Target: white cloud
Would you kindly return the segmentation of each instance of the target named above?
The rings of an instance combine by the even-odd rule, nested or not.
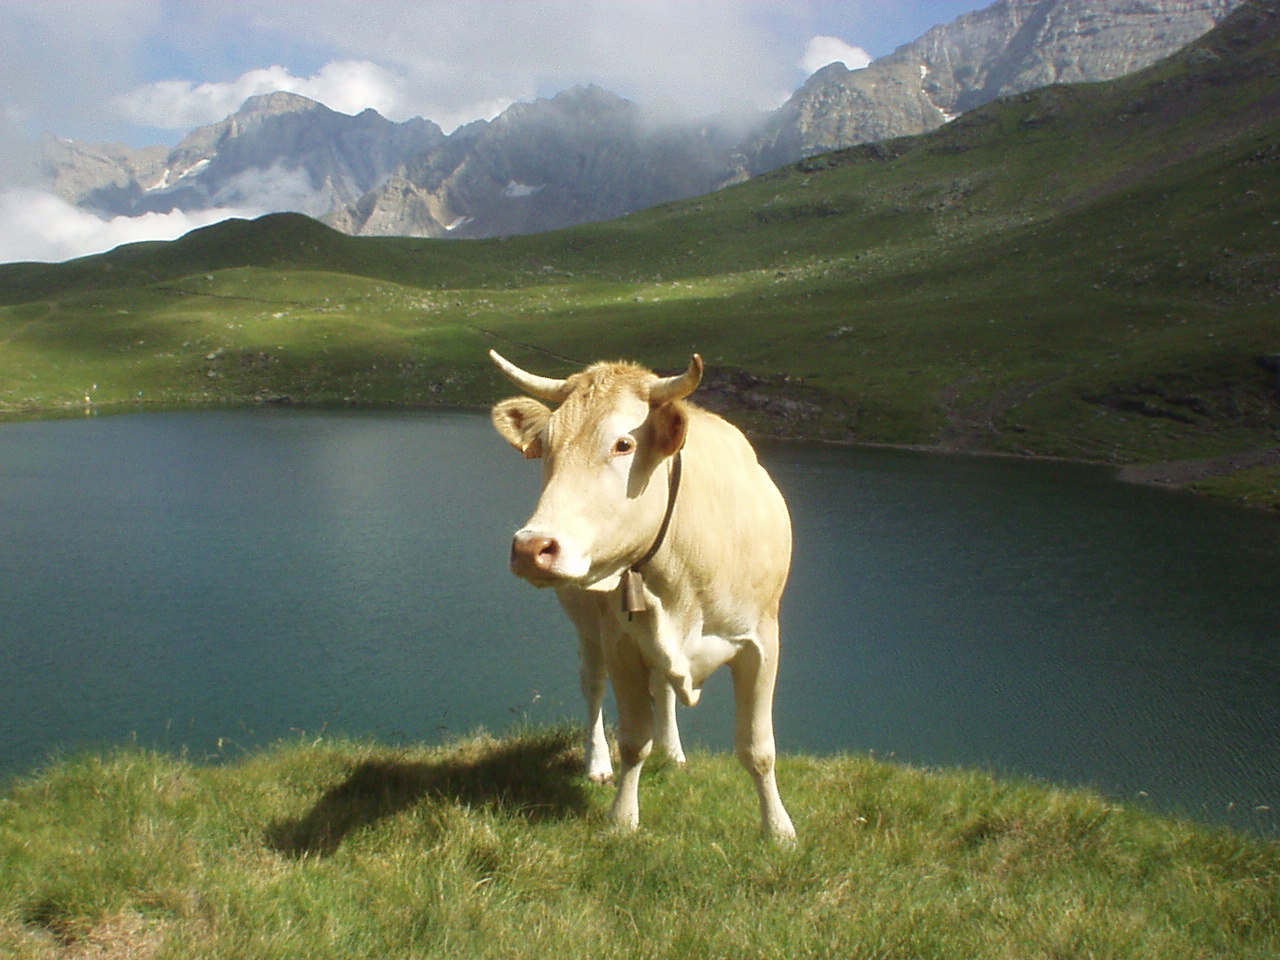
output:
[[[212,203],[219,207],[263,211],[295,211],[318,217],[328,212],[333,205],[332,195],[326,189],[313,187],[308,172],[299,168],[286,168],[278,163],[269,168],[256,168],[247,170],[225,182],[211,199]]]
[[[687,0],[522,0],[430,0],[382,0],[364,5],[355,17],[349,0],[310,0],[304,7],[297,3],[258,4],[252,15],[252,29],[283,36],[297,33],[304,15],[307,37],[342,51],[343,56],[380,63],[403,79],[404,99],[392,120],[420,114],[448,130],[459,123],[496,113],[484,106],[550,96],[570,86],[591,82],[654,109],[678,107],[695,116],[776,105],[777,92],[792,87],[791,64],[765,26],[762,0],[719,0],[713,3],[692,3]]]
[[[171,130],[184,130],[219,121],[236,111],[248,97],[280,91],[295,93],[320,102],[338,112],[354,114],[370,107],[385,115],[397,113],[401,97],[398,79],[388,71],[369,61],[343,60],[329,63],[311,77],[296,77],[286,68],[278,65],[249,71],[230,82],[194,84],[186,81],[161,81],[137,88],[117,99],[117,106],[128,119],[142,125]]]
[[[0,0],[0,85],[9,117],[0,126],[0,164],[5,163],[5,137],[32,139],[45,132],[91,141],[155,142],[156,131],[180,132],[227,117],[249,96],[281,89],[296,92],[351,114],[370,106],[395,121],[421,115],[449,130],[478,118],[490,119],[511,103],[552,95],[572,85],[593,82],[656,111],[676,107],[693,116],[773,108],[795,88],[794,62],[806,37],[824,30],[804,8],[814,0],[718,0],[712,3],[666,0],[369,0],[220,0],[213,4],[177,0],[44,0]],[[856,6],[870,0],[820,0]]]
[[[189,213],[152,213],[137,217],[117,217],[108,221],[76,208],[52,194],[30,190],[0,191],[0,262],[29,261],[59,261],[106,251],[122,244],[146,240],[173,240],[194,229],[230,218],[255,216],[260,212],[245,209],[221,208]]]
[[[446,133],[452,133],[459,127],[478,120],[492,120],[517,101],[507,97],[498,97],[477,102],[464,103],[455,108],[439,108],[420,111],[418,115],[422,115],[436,123]]]
[[[807,76],[833,62],[841,62],[850,70],[862,69],[869,65],[872,59],[865,49],[852,45],[837,37],[819,35],[810,39],[806,47],[799,66]]]
[[[117,139],[118,119],[103,101],[136,82],[141,39],[164,27],[162,0],[63,0],[35,3],[24,0],[0,0],[0,85],[5,103],[5,120],[11,136],[30,140],[46,132],[86,139]],[[9,144],[0,142],[0,151],[7,152]]]
[[[217,5],[184,8],[184,26],[192,36],[214,34],[232,19],[249,35],[280,37],[306,36],[315,47],[329,51],[334,60],[313,76],[298,76],[286,65],[249,70],[226,82],[202,83],[172,79],[137,87],[114,101],[118,110],[132,122],[167,130],[185,130],[225,118],[250,96],[280,89],[298,93],[350,114],[370,106],[395,121],[422,115],[448,132],[476,119],[491,119],[515,102],[550,96],[576,84],[594,83],[656,111],[679,109],[692,116],[775,108],[790,92],[793,80],[786,57],[761,24],[756,0],[704,4],[678,0],[492,0],[480,5],[471,0],[382,0],[362,5],[356,14],[349,0],[268,3],[222,0]]]

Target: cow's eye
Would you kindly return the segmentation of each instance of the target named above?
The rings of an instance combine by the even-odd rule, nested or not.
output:
[[[617,439],[613,446],[613,454],[619,456],[628,455],[634,452],[635,446],[635,440],[628,436],[624,436]]]

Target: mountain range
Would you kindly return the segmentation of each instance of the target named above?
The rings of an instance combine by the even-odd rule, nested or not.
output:
[[[299,95],[281,92],[251,98],[227,120],[195,130],[172,148],[91,144],[48,136],[40,143],[44,170],[61,198],[104,217],[217,208],[303,212],[351,235],[476,238],[531,233],[615,217],[671,200],[696,196],[825,151],[929,131],[986,102],[1054,83],[1113,79],[1159,60],[1210,30],[1242,0],[1002,0],[941,27],[856,71],[836,62],[816,72],[785,104],[749,127],[718,121],[661,121],[636,104],[595,86],[577,87],[548,99],[516,104],[491,121],[476,121],[447,135],[433,122],[418,117],[398,124],[370,110],[349,117]]]
[[[507,389],[485,356],[490,346],[547,375],[561,376],[599,357],[631,356],[662,372],[681,369],[695,350],[709,365],[699,400],[758,433],[1152,465],[1154,479],[1174,484],[1202,469],[1221,495],[1280,506],[1280,327],[1280,260],[1276,240],[1280,159],[1280,0],[1247,0],[1210,33],[1157,64],[1112,82],[1055,85],[985,103],[933,132],[824,153],[707,195],[565,230],[468,242],[402,237],[351,237],[296,212],[222,221],[173,241],[136,243],[65,262],[0,264],[0,416],[252,402],[483,406]]]

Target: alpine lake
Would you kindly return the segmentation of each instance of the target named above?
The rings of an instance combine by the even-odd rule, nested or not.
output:
[[[507,447],[480,413],[253,410],[126,415],[0,424],[0,777],[23,774],[68,751],[133,741],[207,762],[232,759],[281,737],[351,735],[395,744],[581,717],[576,640],[552,593],[535,590],[506,571],[510,537],[536,503],[541,471]],[[1280,517],[1114,480],[1104,467],[767,442],[756,446],[792,508],[796,548],[783,614],[783,652],[775,712],[780,752],[860,752],[921,766],[968,766],[1094,788],[1112,798],[1272,836],[1280,834]],[[727,670],[710,679],[700,706],[679,712],[685,744],[732,749],[732,694]]]

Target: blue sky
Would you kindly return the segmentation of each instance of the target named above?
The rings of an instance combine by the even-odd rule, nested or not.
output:
[[[273,0],[0,0],[0,121],[9,144],[47,132],[78,139],[169,144],[193,127],[232,113],[238,96],[278,82],[351,113],[369,105],[399,121],[420,114],[449,129],[464,121],[491,116],[507,103],[555,93],[576,83],[593,82],[646,105],[706,113],[736,106],[772,108],[804,80],[805,48],[817,36],[878,57],[958,15],[987,5],[980,0],[482,0]]]
[[[659,113],[695,117],[777,108],[818,66],[837,58],[855,67],[915,39],[932,27],[991,4],[989,0],[379,0],[0,0],[0,259],[62,259],[132,240],[169,238],[218,216],[152,215],[103,223],[53,197],[35,165],[35,141],[44,133],[85,141],[173,145],[192,129],[226,118],[249,96],[278,89],[292,90],[352,115],[370,106],[395,121],[422,115],[450,131],[462,123],[491,118],[513,103],[553,95],[576,84],[595,83]]]

